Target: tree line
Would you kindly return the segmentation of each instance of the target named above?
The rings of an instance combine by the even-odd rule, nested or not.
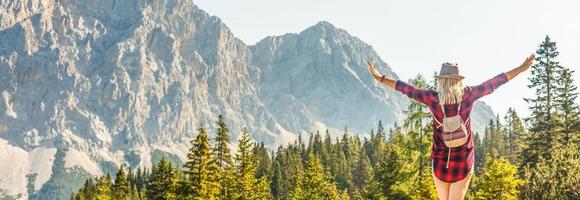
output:
[[[371,129],[368,137],[361,138],[345,128],[341,137],[333,137],[329,131],[310,133],[306,141],[301,135],[293,143],[278,147],[275,152],[270,152],[264,143],[251,141],[246,128],[242,132],[235,155],[230,151],[229,130],[222,115],[218,116],[215,138],[210,139],[203,125],[199,128],[189,150],[186,163],[182,166],[175,166],[164,158],[150,170],[127,170],[122,165],[113,179],[109,174],[87,180],[82,188],[71,198],[76,199],[334,199],[437,199],[431,173],[430,153],[433,129],[428,108],[412,101],[405,110],[406,117],[387,131],[379,120],[376,128]],[[538,48],[536,62],[532,67],[529,87],[535,90],[535,97],[525,98],[531,112],[530,116],[522,119],[511,107],[502,118],[498,115],[487,124],[484,133],[474,133],[475,157],[475,172],[466,199],[580,199],[580,130],[579,107],[576,101],[577,89],[572,78],[574,71],[559,64],[555,59],[558,54],[556,44],[547,36]],[[428,81],[420,74],[408,81],[419,88],[436,88],[436,78]]]

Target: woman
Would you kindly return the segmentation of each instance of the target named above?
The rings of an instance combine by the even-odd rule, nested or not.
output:
[[[441,67],[440,73],[437,77],[438,81],[438,86],[437,91],[416,88],[412,85],[406,83],[402,81],[389,78],[379,73],[372,63],[368,62],[368,68],[373,78],[381,83],[397,90],[411,98],[427,106],[432,114],[434,128],[432,151],[431,155],[433,176],[437,193],[440,200],[457,199],[463,199],[467,190],[473,172],[474,160],[474,150],[469,117],[473,105],[476,100],[491,93],[500,86],[528,69],[533,62],[535,55],[531,54],[521,65],[508,72],[500,74],[476,86],[464,86],[463,81],[464,77],[459,74],[459,65],[451,63],[444,63]],[[446,145],[449,138],[443,139],[443,128],[441,128],[443,118],[447,118],[458,115],[459,112],[459,117],[454,117],[461,120],[467,133],[465,137],[466,142],[459,146],[451,148]]]

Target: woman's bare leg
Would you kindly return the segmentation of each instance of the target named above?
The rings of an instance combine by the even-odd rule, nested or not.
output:
[[[471,171],[468,175],[468,176],[461,180],[456,182],[450,183],[449,190],[449,200],[463,200],[468,188],[473,172],[473,167]]]
[[[435,175],[433,168],[432,169],[432,174],[439,200],[448,200],[449,193],[450,183],[444,182],[438,179]]]

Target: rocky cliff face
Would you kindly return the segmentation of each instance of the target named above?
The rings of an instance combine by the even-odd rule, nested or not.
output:
[[[395,91],[379,86],[371,80],[365,67],[365,60],[371,60],[392,77],[397,76],[369,45],[326,22],[321,22],[300,33],[266,38],[250,48],[235,37],[219,18],[209,15],[187,0],[150,1],[146,0],[52,1],[10,0],[0,2],[0,153],[0,196],[44,198],[63,198],[80,186],[86,177],[114,170],[120,165],[147,167],[164,156],[178,162],[182,161],[195,130],[201,123],[212,132],[217,115],[224,114],[231,129],[232,140],[236,139],[242,127],[247,127],[253,138],[274,147],[294,140],[296,135],[329,128],[335,132],[347,126],[355,133],[366,134],[380,119],[389,126],[397,120],[407,100]],[[489,108],[484,108],[485,112],[479,121],[487,122]]]
[[[126,1],[105,0],[101,1],[3,1],[2,9],[9,12],[3,13],[0,34],[0,102],[0,127],[4,148],[31,152],[41,147],[54,156],[57,148],[68,148],[65,160],[68,166],[77,166],[91,173],[100,173],[106,164],[117,165],[126,162],[131,166],[148,166],[152,161],[152,153],[157,150],[183,159],[194,130],[201,123],[211,127],[220,112],[225,114],[231,125],[234,139],[242,126],[247,126],[255,139],[274,144],[283,139],[285,134],[290,136],[265,109],[257,94],[257,87],[250,81],[257,79],[258,71],[250,65],[251,54],[249,48],[232,34],[228,28],[216,17],[211,16],[199,9],[190,1]],[[21,177],[0,177],[0,186],[9,193],[22,192],[26,183],[23,173]],[[24,174],[39,174],[36,182],[37,190],[50,174],[40,174],[39,170],[31,170],[34,155],[26,154],[30,159],[21,168]]]

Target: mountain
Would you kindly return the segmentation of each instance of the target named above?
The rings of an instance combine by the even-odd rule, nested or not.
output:
[[[278,140],[293,136],[278,124],[259,100],[256,87],[250,80],[256,79],[257,70],[250,65],[251,52],[218,18],[209,15],[195,6],[191,1],[85,1],[14,1],[2,3],[2,9],[9,11],[2,16],[0,35],[0,84],[2,114],[0,120],[2,149],[12,153],[1,155],[0,187],[10,194],[25,193],[27,181],[25,174],[35,175],[34,190],[43,189],[43,183],[50,182],[52,161],[57,160],[57,149],[66,149],[63,160],[66,168],[78,167],[81,174],[99,174],[113,169],[125,162],[131,167],[147,167],[162,155],[183,161],[194,131],[201,122],[211,128],[219,113],[226,114],[235,139],[242,126],[248,126],[253,138],[273,144]],[[15,166],[7,163],[14,155],[21,155]],[[13,175],[8,168],[19,169]],[[40,161],[44,166],[35,166]]]
[[[367,133],[379,120],[391,124],[399,119],[407,101],[406,97],[396,91],[379,85],[371,77],[366,67],[366,61],[374,61],[380,70],[389,77],[398,78],[392,70],[368,44],[327,22],[323,21],[297,34],[290,34],[265,38],[249,48],[253,51],[252,63],[260,69],[260,98],[284,127],[293,132],[298,132],[314,127],[326,128],[327,127],[342,128],[346,126],[356,133]]]
[[[177,163],[183,162],[190,141],[201,123],[213,133],[218,114],[224,114],[231,131],[232,140],[236,140],[242,128],[247,127],[253,139],[264,142],[272,148],[292,141],[299,135],[329,128],[335,134],[340,134],[346,125],[352,133],[365,134],[381,120],[389,127],[402,116],[401,111],[409,100],[395,91],[380,86],[371,80],[365,66],[366,59],[374,61],[382,71],[393,77],[398,77],[369,45],[326,22],[321,22],[297,34],[269,37],[250,47],[239,40],[219,18],[211,16],[187,0],[150,1],[146,0],[56,1],[12,0],[0,2],[0,150],[0,197],[43,199],[65,198],[81,186],[86,177],[114,171],[123,163],[131,167],[148,167],[164,156]],[[485,123],[494,116],[489,107],[482,106],[477,122]]]

